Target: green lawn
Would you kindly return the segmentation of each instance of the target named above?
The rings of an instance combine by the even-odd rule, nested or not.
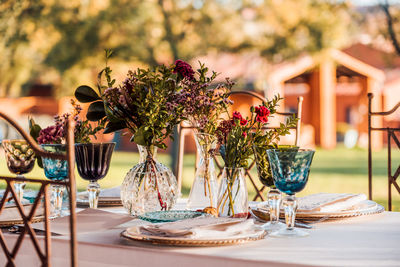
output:
[[[362,149],[347,149],[340,147],[334,150],[324,150],[318,149],[314,158],[309,181],[305,190],[299,194],[299,196],[319,192],[338,192],[361,193],[367,194],[368,190],[367,175],[367,151]],[[116,186],[120,184],[128,170],[138,161],[138,154],[125,152],[116,152],[113,156],[111,168],[107,176],[99,182],[103,188]],[[387,161],[387,150],[378,151],[373,153],[374,170],[373,183],[374,200],[386,206],[387,204],[387,175],[386,171]],[[194,155],[186,155],[184,159],[184,176],[182,192],[183,196],[188,196],[194,175],[194,165],[195,159]],[[400,195],[394,191],[393,194],[393,206],[394,210],[400,211]],[[43,173],[42,169],[37,167],[26,177],[42,177]],[[159,161],[169,166],[171,159],[169,155],[163,154],[159,154]],[[0,175],[9,175],[5,162],[0,163]],[[78,178],[77,185],[79,190],[84,190],[88,182]],[[400,163],[400,152],[396,151],[392,160],[393,165]],[[254,191],[250,182],[248,186],[250,198],[254,197]],[[394,170],[398,166],[392,166]]]

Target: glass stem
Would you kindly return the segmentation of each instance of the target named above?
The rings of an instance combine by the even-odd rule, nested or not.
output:
[[[283,202],[284,207],[285,211],[285,217],[287,228],[287,230],[292,230],[294,229],[295,221],[295,215],[297,208],[297,203],[296,199],[294,195],[290,195],[286,196]]]
[[[271,224],[274,224],[279,222],[280,207],[281,199],[281,192],[277,189],[273,189],[275,188],[271,189],[270,190],[268,194],[268,202],[270,209],[270,220]]]
[[[63,198],[64,186],[60,185],[53,185],[52,188],[52,199],[54,210],[55,215],[61,215],[62,206]]]
[[[98,200],[100,191],[100,185],[95,181],[91,181],[87,188],[88,193],[89,205],[90,208],[97,209],[98,204]]]
[[[26,183],[24,182],[16,181],[14,184],[14,188],[17,196],[20,201],[22,201],[23,200],[24,190]],[[21,175],[17,175],[17,178],[25,178]]]

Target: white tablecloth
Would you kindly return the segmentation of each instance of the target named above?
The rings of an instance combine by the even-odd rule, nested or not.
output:
[[[400,240],[400,212],[385,212],[380,214],[316,224],[315,229],[307,230],[311,233],[308,237],[285,239],[267,237],[263,240],[236,246],[200,248],[182,248],[150,245],[123,239],[119,235],[127,226],[141,223],[138,219],[106,231],[78,234],[79,245],[78,246],[79,266],[94,266],[98,267],[113,266],[140,266],[145,267],[156,266],[169,267],[187,266],[194,267],[227,266],[231,267],[242,266],[250,267],[255,266],[393,266],[400,266],[399,244]],[[68,266],[69,250],[69,244],[64,237],[53,238],[52,259],[53,266]],[[22,266],[38,266],[38,261],[29,241],[25,240],[22,248],[22,254],[18,255],[17,262]],[[8,234],[7,239],[10,245],[18,236]],[[4,266],[5,256],[0,253],[0,264]],[[122,209],[115,208],[106,210],[118,212]]]

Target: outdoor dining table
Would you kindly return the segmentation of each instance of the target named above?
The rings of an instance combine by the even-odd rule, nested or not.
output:
[[[89,232],[77,233],[78,243],[78,258],[79,266],[94,266],[98,267],[115,266],[153,266],[172,267],[187,266],[193,267],[200,266],[228,266],[232,267],[241,266],[249,267],[264,266],[400,266],[400,254],[398,250],[398,246],[400,239],[400,212],[384,212],[379,214],[344,219],[333,221],[326,221],[315,224],[313,229],[308,230],[311,235],[301,238],[272,238],[267,236],[261,240],[238,245],[217,247],[178,247],[157,245],[124,239],[119,234],[128,227],[144,223],[145,222],[133,217],[130,221],[106,230],[93,229]],[[52,266],[69,266],[69,244],[67,236],[53,236],[52,241]],[[24,241],[16,261],[18,266],[39,266],[39,259],[29,241]],[[121,214],[126,213],[121,206],[111,208],[103,208],[96,212],[107,211],[105,215],[111,218],[113,214]],[[7,240],[11,244],[13,239],[17,239],[17,235],[7,234]],[[6,256],[2,255],[0,259],[0,264],[4,265]],[[181,200],[180,207],[184,207]],[[78,211],[78,225],[79,221],[79,209]]]

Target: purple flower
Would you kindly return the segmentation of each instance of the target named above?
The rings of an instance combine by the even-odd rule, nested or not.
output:
[[[176,60],[175,63],[175,67],[173,71],[175,73],[177,73],[184,78],[186,78],[189,80],[193,80],[194,78],[194,73],[195,73],[190,65],[184,61],[180,60]]]
[[[61,143],[62,140],[64,136],[64,130],[62,126],[60,125],[53,125],[43,129],[39,132],[38,143],[41,144],[48,144]]]

